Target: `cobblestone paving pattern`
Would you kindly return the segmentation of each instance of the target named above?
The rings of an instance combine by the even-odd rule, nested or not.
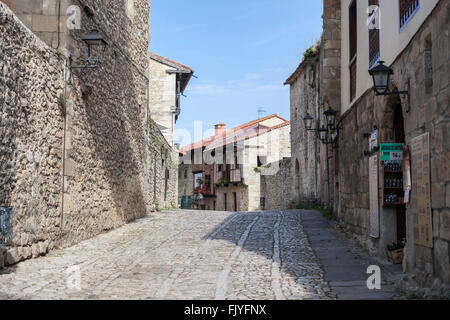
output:
[[[301,224],[301,213],[294,211],[284,212],[236,213],[201,211],[180,211],[153,214],[121,228],[104,234],[67,249],[54,251],[45,257],[27,261],[0,271],[0,299],[201,299],[281,299],[332,299],[336,298],[329,286],[324,280],[324,274],[310,246]]]

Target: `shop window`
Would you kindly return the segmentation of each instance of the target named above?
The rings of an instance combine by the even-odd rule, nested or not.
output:
[[[406,26],[420,8],[420,1],[418,0],[399,0],[399,11],[400,27],[400,31]]]

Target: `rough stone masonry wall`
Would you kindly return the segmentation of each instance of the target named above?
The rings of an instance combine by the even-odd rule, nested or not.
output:
[[[261,175],[261,197],[265,197],[265,210],[284,210],[289,209],[292,201],[291,190],[291,184],[290,182],[292,178],[291,169],[291,158],[286,158],[279,161],[279,166],[280,170],[274,175]]]
[[[54,49],[64,48],[66,44],[66,14],[68,6],[73,2],[70,0],[0,0],[7,4],[10,8],[25,25],[50,47]]]
[[[340,113],[341,107],[341,78],[340,73],[341,63],[340,59],[341,55],[341,0],[323,0],[324,11],[323,16],[323,32],[321,40],[320,76],[319,97],[319,113],[321,116],[321,123],[325,123],[324,111],[330,107]],[[320,146],[320,161],[323,165],[321,168],[321,174],[322,188],[321,193],[323,202],[331,202],[336,212],[339,207],[339,188],[337,175],[339,174],[337,168],[339,160],[337,149],[333,149],[330,145],[326,146],[322,144]],[[328,178],[327,161],[329,169],[329,180]],[[327,159],[327,152],[326,148],[328,148],[328,155],[330,159]]]
[[[6,263],[10,264],[26,258],[36,257],[57,246],[60,233],[60,206],[61,200],[63,120],[62,108],[58,101],[64,91],[64,64],[56,52],[51,49],[24,26],[19,20],[4,4],[0,3],[0,182],[0,205],[13,206],[13,235],[10,249],[6,257]]]
[[[145,0],[135,1],[132,15],[127,8],[126,3],[119,1],[82,0],[82,4],[90,7],[95,15],[88,17],[82,10],[81,30],[70,30],[67,49],[76,57],[87,56],[86,48],[80,38],[93,29],[98,29],[108,44],[101,67],[94,70],[74,70],[74,84],[67,86],[66,122],[63,236],[64,245],[68,246],[143,216],[154,208],[152,189],[152,172],[155,168],[153,159],[158,157],[151,148],[150,131],[150,122],[148,108],[148,61],[150,2]]]
[[[297,203],[302,200],[320,199],[320,172],[319,141],[315,132],[306,131],[303,119],[308,112],[316,121],[313,123],[313,127],[318,126],[317,119],[319,119],[318,108],[319,69],[318,56],[314,56],[303,62],[303,67],[296,80],[292,83],[290,88],[291,110],[291,146],[292,160],[291,162],[292,186],[291,190],[293,203]]]
[[[410,111],[406,113],[407,105],[406,100],[402,98],[402,105],[406,137],[406,144],[410,145],[412,139],[426,132],[430,133],[431,177],[431,192],[433,219],[433,229],[434,249],[414,245],[413,210],[412,204],[407,206],[407,229],[406,266],[408,271],[425,275],[422,279],[426,286],[431,286],[432,277],[438,278],[446,284],[450,284],[450,262],[449,258],[450,246],[450,173],[449,169],[450,149],[449,83],[449,66],[450,52],[449,48],[450,4],[446,1],[441,1],[434,10],[406,48],[393,64],[394,73],[392,90],[404,90],[408,77],[411,82],[411,100]],[[380,128],[380,142],[393,141],[393,98],[374,97],[373,91],[368,91],[344,116],[344,131],[340,140],[340,206],[339,218],[356,233],[368,238],[370,225],[369,208],[368,159],[362,155],[368,144],[367,139],[362,138],[364,133],[372,131],[375,124]],[[429,68],[426,56],[429,39],[432,43],[432,72]],[[367,240],[379,246],[379,253],[385,250],[385,243],[378,243],[374,240]]]
[[[177,158],[151,119],[148,110],[148,57],[150,2],[146,0],[130,1],[85,1],[81,3],[87,5],[95,12],[93,17],[82,16],[82,29],[69,31],[66,41],[67,47],[56,53],[47,47],[15,18],[7,18],[14,23],[7,28],[1,25],[2,58],[1,63],[2,85],[8,87],[8,93],[0,97],[2,117],[2,175],[1,201],[14,207],[15,217],[13,221],[14,238],[7,255],[8,264],[45,253],[59,243],[60,219],[63,219],[63,245],[68,246],[130,221],[160,207],[171,207],[177,200]],[[73,83],[63,81],[70,71],[64,67],[63,53],[71,52],[75,59],[75,64],[83,63],[78,59],[88,54],[80,38],[93,29],[98,29],[108,43],[102,65],[95,70],[74,70]],[[64,205],[61,206],[62,166],[64,162]],[[166,167],[169,173],[167,198],[164,202]],[[2,11],[14,16],[0,3]],[[65,153],[61,154],[64,139]]]

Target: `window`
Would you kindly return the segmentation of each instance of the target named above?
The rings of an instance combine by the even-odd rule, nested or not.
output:
[[[380,57],[380,29],[376,28],[378,29],[373,29],[369,30],[369,69],[371,68],[379,61]],[[369,0],[369,6],[378,6],[379,4],[379,0]],[[372,13],[369,13],[369,16],[372,16],[373,11]]]
[[[415,14],[418,10],[420,6],[419,4],[419,0],[399,0],[400,30],[400,31],[405,27]]]
[[[356,96],[356,85],[357,81],[356,77],[357,73],[356,71],[357,61],[357,7],[356,0],[353,1],[349,8],[349,47],[350,45],[349,52],[349,56],[350,86],[350,100],[353,101]]]

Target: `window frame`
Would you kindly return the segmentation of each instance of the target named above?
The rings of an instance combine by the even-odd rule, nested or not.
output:
[[[417,1],[417,5],[415,9],[411,12],[408,18],[402,24],[401,7],[401,1],[403,0],[398,0],[399,10],[399,32],[402,32],[406,27],[409,23],[414,17],[420,8],[420,0],[414,0],[412,1]]]
[[[381,55],[381,31],[382,30],[378,29],[378,55],[372,61],[371,58],[371,31],[374,31],[372,30],[368,30],[368,38],[369,44],[368,48],[369,62],[369,69],[370,69],[374,66],[380,61]],[[374,5],[380,6],[379,0],[376,1],[376,4],[371,4],[372,0],[368,0],[368,6]]]

